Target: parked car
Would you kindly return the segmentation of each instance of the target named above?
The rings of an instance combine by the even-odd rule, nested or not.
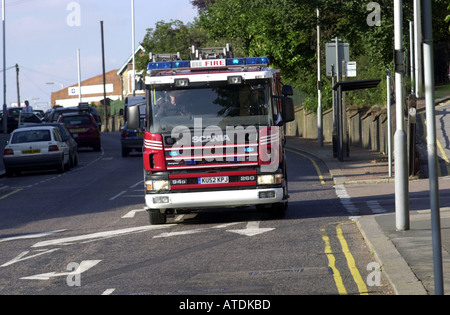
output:
[[[57,127],[61,135],[63,141],[65,141],[69,147],[70,166],[73,167],[78,165],[78,144],[72,136],[69,130],[65,124],[61,123],[43,123],[42,126],[48,126]]]
[[[20,107],[12,107],[7,109],[8,118],[7,121],[7,133],[11,133],[13,131],[18,128],[19,117],[22,110],[22,108]],[[0,110],[0,130],[3,134],[3,110]]]
[[[66,125],[75,140],[78,144],[78,147],[90,147],[97,151],[101,151],[101,135],[94,118],[91,114],[87,113],[79,112],[74,113],[68,113],[62,114],[59,118],[58,122],[63,123]]]
[[[83,113],[83,112],[91,114],[94,118],[99,129],[102,126],[101,117],[97,111],[94,107],[90,106],[86,103],[82,103],[78,106],[74,107],[61,107],[57,106],[47,111],[44,115],[43,122],[58,122],[60,115],[67,113]]]
[[[42,120],[36,115],[32,113],[25,113],[22,111],[21,111],[18,118],[18,128],[30,127],[43,124],[42,123]]]
[[[140,116],[140,127],[138,130],[130,129],[128,127],[128,122],[126,122],[121,132],[121,141],[122,157],[128,157],[130,152],[134,151],[138,152],[142,152],[143,145],[144,141],[145,109],[145,104],[135,105],[133,106],[139,106]]]
[[[24,170],[28,170],[48,168],[56,168],[58,172],[62,173],[70,168],[69,153],[69,148],[59,132],[58,128],[50,126],[40,126],[36,127],[30,127],[18,129],[13,131],[7,144],[4,149],[3,160],[5,168],[5,174],[9,177]]]
[[[33,110],[33,113],[38,117],[41,119],[44,117],[44,111],[42,110]]]

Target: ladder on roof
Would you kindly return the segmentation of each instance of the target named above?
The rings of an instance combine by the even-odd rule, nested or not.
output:
[[[175,53],[167,53],[153,54],[151,51],[149,55],[150,61],[151,62],[162,62],[175,61],[182,60],[179,52]]]
[[[190,54],[191,60],[213,59],[217,59],[234,58],[234,54],[232,46],[230,44],[226,44],[226,47],[222,47],[200,48],[196,49],[195,46],[191,46],[190,50]]]
[[[227,43],[225,47],[198,48],[196,49],[194,45],[189,48],[190,52],[190,56],[191,60],[215,59],[219,59],[234,58],[234,54],[232,46]],[[179,52],[175,53],[165,53],[153,54],[151,51],[149,55],[150,62],[161,62],[180,61],[182,60],[181,56]]]

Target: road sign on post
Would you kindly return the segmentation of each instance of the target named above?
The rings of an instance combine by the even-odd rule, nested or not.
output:
[[[346,65],[346,77],[356,77],[357,75],[356,66],[356,62],[347,62]]]
[[[339,42],[339,49],[338,54],[339,52],[338,61],[339,69],[337,69],[336,64],[337,59],[336,52],[336,43],[326,43],[326,76],[333,76],[331,68],[332,65],[335,65],[335,75],[337,70],[338,77],[342,76],[342,62],[344,59],[348,65],[349,60],[350,62],[349,55],[349,44],[347,43]]]

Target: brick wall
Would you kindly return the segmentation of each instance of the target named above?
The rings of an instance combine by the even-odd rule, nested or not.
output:
[[[117,74],[118,69],[106,72],[106,84],[113,84],[113,93],[107,93],[107,98],[113,95],[122,97],[122,87],[121,78]],[[52,107],[56,105],[57,100],[78,99],[78,95],[69,95],[68,91],[69,87],[78,87],[78,83],[67,87],[66,87],[59,91],[53,92],[51,96],[51,105]],[[94,77],[86,80],[81,83],[82,86],[103,85],[103,74]],[[99,97],[103,98],[103,92],[98,94],[91,94],[85,96],[87,97]]]

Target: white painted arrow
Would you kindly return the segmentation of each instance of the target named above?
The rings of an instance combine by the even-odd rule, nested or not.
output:
[[[247,223],[246,229],[231,230],[227,230],[227,232],[230,232],[239,234],[247,236],[253,236],[271,231],[275,229],[276,228],[261,228],[259,227],[260,223],[260,221],[251,221]]]
[[[30,259],[38,257],[45,254],[51,253],[60,249],[58,248],[50,250],[41,250],[37,251],[40,252],[37,254],[25,257],[25,256],[29,254],[31,252],[27,251],[23,252],[13,259],[6,263],[0,266],[0,268],[4,267],[9,266],[18,262],[24,261]]]
[[[210,228],[206,228],[194,229],[185,231],[167,232],[162,233],[153,237],[154,238],[164,238],[176,236],[187,235],[195,234],[199,233],[206,232],[213,229],[219,229],[238,224],[237,222],[232,222],[234,223],[230,223],[214,226]]]
[[[100,260],[90,260],[86,261],[82,261],[79,266],[75,271],[59,273],[53,272],[35,275],[34,276],[24,277],[23,277],[19,279],[32,280],[49,280],[50,278],[62,276],[77,275],[78,275],[90,269],[102,261]]]

